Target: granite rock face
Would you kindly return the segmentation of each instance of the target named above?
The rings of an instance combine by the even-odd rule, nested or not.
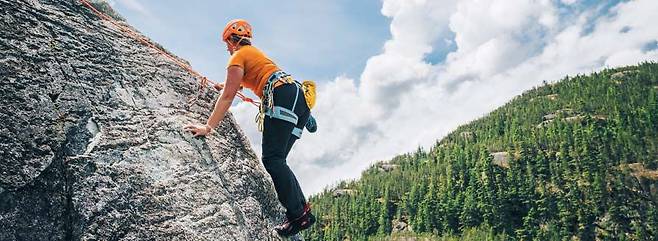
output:
[[[230,114],[213,134],[205,138],[195,138],[181,130],[185,124],[205,121],[218,93],[204,92],[193,103],[188,99],[198,95],[196,80],[174,63],[125,35],[95,15],[76,0],[0,0],[0,144],[0,240],[273,240],[272,227],[281,217],[281,209],[276,198],[270,179]]]

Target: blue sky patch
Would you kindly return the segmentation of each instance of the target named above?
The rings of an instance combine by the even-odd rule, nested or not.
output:
[[[385,41],[391,38],[389,30],[390,20],[380,13],[381,1],[320,0],[316,1],[262,1],[250,0],[225,2],[213,1],[179,1],[175,0],[141,1],[137,2],[141,7],[137,7],[123,0],[114,0],[114,7],[133,26],[172,52],[190,61],[195,69],[220,83],[225,77],[225,67],[228,57],[225,46],[220,40],[219,35],[227,21],[234,18],[243,18],[249,21],[254,28],[254,45],[262,50],[286,71],[301,79],[313,79],[317,81],[328,81],[341,75],[353,78],[359,77],[369,57],[381,53]]]
[[[641,49],[642,52],[644,53],[656,50],[657,48],[658,50],[658,42],[657,40],[653,40],[653,41],[648,42],[643,45]]]

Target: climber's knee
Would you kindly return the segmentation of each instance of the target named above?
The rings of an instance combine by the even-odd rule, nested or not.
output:
[[[285,160],[282,155],[277,155],[279,156],[264,156],[262,160],[265,168],[268,172],[268,173],[272,174],[272,172],[276,172],[281,169],[285,168],[286,162],[285,164]]]

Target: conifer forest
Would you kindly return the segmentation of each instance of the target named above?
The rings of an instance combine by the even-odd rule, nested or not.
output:
[[[547,83],[526,92],[481,118],[458,128],[427,150],[422,149],[374,164],[358,180],[341,182],[310,198],[318,217],[318,224],[304,234],[308,240],[404,240],[409,237],[431,240],[658,240],[658,63],[642,63],[637,66],[609,69],[587,75],[570,76],[554,83]]]

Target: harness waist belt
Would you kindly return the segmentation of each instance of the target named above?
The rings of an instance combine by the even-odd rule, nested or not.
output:
[[[285,107],[279,106],[274,105],[274,103],[266,103],[272,107],[270,108],[264,108],[264,115],[274,118],[286,121],[291,123],[295,126],[292,131],[292,135],[296,136],[297,138],[301,138],[302,133],[303,129],[296,127],[299,118],[294,112],[299,96],[300,86],[298,82],[293,80],[292,84],[295,83],[296,88],[295,99],[292,108],[289,109]],[[276,86],[277,82],[290,83],[285,80],[290,81],[290,75],[282,71],[277,71],[271,75],[266,84],[264,90],[264,99],[273,102],[273,90]]]

